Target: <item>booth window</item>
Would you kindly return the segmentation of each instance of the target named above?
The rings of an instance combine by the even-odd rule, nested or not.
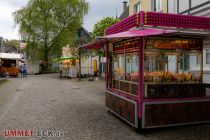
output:
[[[126,77],[125,79],[129,81],[137,82],[138,80],[138,68],[139,66],[138,53],[134,52],[136,53],[126,53]]]
[[[210,64],[210,52],[207,48],[206,53],[206,64]]]
[[[124,80],[125,78],[125,55],[123,54],[116,54],[118,55],[114,55],[114,77],[115,79]]]
[[[135,41],[130,41],[132,42],[124,43],[119,44],[121,45],[115,46],[114,45],[113,61],[113,65],[112,63],[113,69],[113,77],[112,84],[113,89],[119,90],[126,93],[134,95],[138,95],[138,74],[139,64],[138,47],[136,47]]]
[[[195,97],[199,96],[200,97],[205,96],[205,87],[202,83],[202,74],[201,65],[197,65],[201,63],[202,59],[198,59],[199,57],[201,58],[202,47],[202,43],[198,40],[176,39],[167,39],[151,38],[148,42],[146,47],[144,51],[145,52],[144,57],[144,89],[143,93],[145,98],[160,98]],[[206,58],[210,65],[210,55]]]

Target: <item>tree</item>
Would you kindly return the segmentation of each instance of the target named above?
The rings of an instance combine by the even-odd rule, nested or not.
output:
[[[105,29],[116,23],[120,21],[121,20],[111,17],[107,17],[105,18],[104,18],[95,24],[94,27],[93,31],[91,35],[91,39],[93,40],[97,38],[98,37],[104,36],[104,33]]]
[[[19,48],[20,42],[21,41],[13,39],[11,40],[6,39],[2,41],[4,42],[3,43],[5,47],[12,47]]]
[[[62,47],[71,42],[72,38],[74,38],[76,30],[80,27],[83,21],[83,17],[87,14],[88,10],[88,3],[84,0],[29,0],[27,5],[21,9],[13,13],[14,18],[16,25],[18,24],[20,28],[19,32],[23,40],[27,41],[28,44],[32,44],[33,50],[35,46],[38,53],[38,57],[46,62],[48,67],[49,56],[54,52],[61,52]]]
[[[105,18],[104,18],[95,24],[94,27],[93,31],[91,35],[91,39],[93,40],[97,38],[98,37],[104,36],[105,30],[107,28],[116,23],[120,21],[121,20],[111,17],[107,17]],[[101,60],[101,56],[105,56],[105,51],[104,51],[98,50],[100,51],[97,51],[99,58],[99,64]],[[101,74],[102,73],[99,73],[99,77]]]

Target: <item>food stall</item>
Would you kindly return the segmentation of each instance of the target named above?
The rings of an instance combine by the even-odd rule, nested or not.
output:
[[[22,59],[21,58],[20,54],[6,53],[0,53],[0,63],[1,63],[0,67],[0,71],[1,75],[9,74],[7,75],[12,76],[18,77],[18,61]]]
[[[73,54],[78,50],[74,48],[73,48],[68,45],[62,48],[62,57],[55,59],[55,61],[60,62],[60,68],[62,71],[62,76],[65,77],[76,78],[77,76],[77,65],[78,61],[75,57],[74,58],[72,54]]]
[[[210,35],[210,18],[190,16],[186,15],[169,14],[153,12],[145,12],[141,11],[113,25],[105,30],[106,35],[94,43],[86,45],[82,48],[87,49],[97,49],[106,45],[106,57],[107,61],[106,70],[106,88],[105,95],[106,109],[116,115],[131,125],[136,128],[151,128],[181,125],[210,122],[210,95],[209,84],[203,83],[203,39]],[[192,67],[199,67],[199,71],[192,71]]]
[[[62,72],[62,76],[66,77],[75,78],[77,77],[77,73],[76,62],[78,60],[72,59],[69,59],[61,61]]]

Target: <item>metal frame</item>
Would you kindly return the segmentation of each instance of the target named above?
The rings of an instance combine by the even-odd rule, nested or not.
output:
[[[173,124],[165,125],[155,126],[147,127],[143,126],[145,125],[145,107],[146,105],[155,104],[166,104],[173,103],[171,104],[182,103],[186,103],[197,102],[201,102],[199,101],[205,102],[210,101],[210,99],[203,99],[201,100],[187,100],[177,101],[173,101],[157,102],[144,102],[142,108],[143,106],[142,110],[143,110],[142,114],[143,112],[142,121],[142,126],[140,127],[145,128],[154,128],[165,127],[176,126],[187,125],[192,124],[196,124],[209,123],[210,121],[201,121],[189,123],[183,123]]]
[[[106,108],[107,110],[112,112],[114,114],[119,117],[126,122],[132,126],[135,126],[133,127],[138,128],[138,123],[137,110],[138,112],[137,102],[133,100],[127,98],[116,94],[108,90],[106,90],[106,93],[110,94],[117,97],[132,103],[135,105],[135,124],[133,124],[118,114],[111,109],[107,107]]]

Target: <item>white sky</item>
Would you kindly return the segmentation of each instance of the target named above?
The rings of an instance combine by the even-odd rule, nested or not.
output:
[[[90,32],[92,32],[93,28],[93,25],[98,21],[104,17],[111,16],[115,17],[116,15],[116,10],[119,16],[122,10],[123,4],[121,3],[125,0],[86,0],[88,1],[90,6],[90,10],[88,14],[84,19],[84,24],[83,26]],[[29,0],[0,0],[0,36],[4,37],[2,38],[13,39],[20,39],[20,37],[18,34],[18,28],[14,28],[14,21],[12,15],[13,12],[25,6],[28,1]]]

